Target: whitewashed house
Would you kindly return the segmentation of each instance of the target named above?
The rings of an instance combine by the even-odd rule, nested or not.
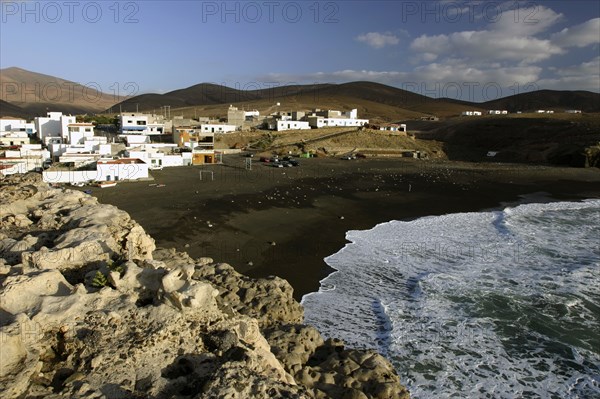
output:
[[[276,120],[275,130],[279,131],[296,130],[307,130],[311,129],[309,122],[303,121],[281,120],[277,121]]]
[[[192,152],[176,152],[178,147],[177,144],[144,144],[127,150],[125,155],[129,158],[135,158],[140,159],[149,165],[149,169],[156,169],[166,167],[189,166],[192,162]]]
[[[4,118],[0,118],[0,136],[11,133],[24,133],[27,135],[32,135],[36,133],[35,123],[26,121],[22,119]]]
[[[76,116],[71,116],[63,115],[62,112],[48,112],[46,117],[35,117],[35,127],[39,138],[46,146],[50,143],[63,143],[64,138],[68,135],[68,125],[76,123]]]
[[[119,115],[120,131],[120,135],[159,135],[165,132],[165,120],[160,116],[150,114],[138,113],[125,113]]]
[[[359,127],[368,125],[369,121],[368,119],[358,119],[358,113],[357,109],[352,109],[352,110],[343,112],[336,110],[314,110],[310,116],[309,114],[306,118],[312,128],[337,127]]]
[[[405,124],[385,124],[387,125],[383,125],[379,126],[379,130],[382,131],[404,132],[406,133],[407,129],[407,125]]]
[[[130,158],[121,158],[123,159],[105,160],[101,160],[97,162],[97,172],[96,181],[109,181],[130,180],[134,180],[148,178],[148,165],[140,159]]]
[[[204,133],[229,133],[234,132],[238,129],[236,125],[221,124],[201,124],[199,130]]]
[[[20,131],[12,131],[8,132],[0,133],[0,146],[14,146],[30,144],[30,138],[28,134],[24,132]]]
[[[84,141],[94,136],[94,125],[90,123],[74,123],[67,126],[67,137],[62,137],[70,144],[83,144]]]
[[[47,150],[42,148],[41,144],[23,144],[17,149],[4,151],[0,159],[0,165],[14,165],[15,167],[11,169],[14,173],[24,173],[42,168],[46,164],[50,162],[50,152]]]
[[[359,127],[367,125],[370,121],[367,119],[362,119],[340,118],[328,118],[320,116],[309,116],[307,117],[309,125],[313,128],[338,127]]]

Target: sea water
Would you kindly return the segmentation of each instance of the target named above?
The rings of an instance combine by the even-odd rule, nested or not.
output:
[[[342,338],[349,346],[373,348],[389,358],[414,398],[600,398],[600,199],[576,203],[525,204],[500,211],[455,214],[422,218],[409,222],[394,221],[379,225],[369,231],[351,231],[346,234],[350,244],[325,260],[336,271],[322,281],[319,292],[306,295],[303,299],[307,323],[315,325],[324,335]]]

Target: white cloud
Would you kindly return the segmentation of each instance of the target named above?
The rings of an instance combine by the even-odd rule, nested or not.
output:
[[[499,31],[464,31],[445,35],[429,36],[423,35],[411,42],[411,49],[419,53],[427,54],[445,55],[468,59],[477,64],[495,61],[515,61],[524,64],[529,64],[539,62],[549,58],[553,55],[565,53],[562,49],[548,40],[543,40],[531,37],[517,36],[511,36]],[[429,55],[428,58],[434,58]]]
[[[582,24],[574,26],[570,28],[566,28],[561,31],[554,34],[551,37],[552,42],[560,46],[567,47],[584,47],[593,44],[600,44],[600,18],[594,18]]]
[[[551,9],[534,2],[521,2],[510,1],[499,7],[503,11],[496,20],[490,22],[489,29],[495,31],[500,32],[514,36],[530,36],[545,32],[552,26],[564,19],[564,15],[556,12]]]
[[[562,68],[552,68],[554,76],[540,80],[537,84],[541,87],[549,89],[566,90],[584,90],[600,92],[600,74],[597,72],[600,71],[600,57],[596,57],[588,62],[584,62],[580,64]]]
[[[397,45],[401,40],[395,35],[388,32],[384,33],[374,32],[370,32],[365,34],[360,35],[355,39],[360,42],[365,43],[372,47],[379,49],[384,47],[387,45]]]
[[[514,94],[514,90],[528,86],[534,86],[542,71],[541,67],[529,66],[502,68],[496,68],[496,65],[490,65],[486,68],[476,68],[456,60],[445,64],[435,63],[418,67],[409,72],[399,71],[345,70],[298,75],[292,74],[271,74],[259,80],[316,83],[340,83],[354,81],[371,81],[385,84],[421,93],[433,97],[450,97],[470,101],[489,100]]]

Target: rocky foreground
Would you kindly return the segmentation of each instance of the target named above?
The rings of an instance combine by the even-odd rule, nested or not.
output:
[[[128,214],[112,206],[99,204],[95,198],[78,191],[49,188],[37,174],[4,178],[0,183],[0,388],[2,398],[302,398],[409,398],[389,361],[373,351],[346,349],[341,341],[333,339],[324,340],[316,329],[303,324],[303,308],[292,298],[292,288],[286,281],[276,277],[260,280],[251,279],[238,273],[230,266],[208,258],[192,259],[185,253],[156,248],[154,241]]]

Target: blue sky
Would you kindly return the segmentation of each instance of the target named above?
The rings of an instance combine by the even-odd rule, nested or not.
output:
[[[86,84],[94,81],[104,92],[126,94],[153,92],[162,93],[204,82],[212,82],[242,89],[263,88],[294,83],[335,83],[362,80],[375,81],[437,97],[449,97],[480,101],[537,89],[584,90],[600,92],[600,2],[589,0],[532,2],[434,1],[247,1],[237,2],[209,1],[1,1],[0,68],[16,66]]]

